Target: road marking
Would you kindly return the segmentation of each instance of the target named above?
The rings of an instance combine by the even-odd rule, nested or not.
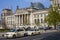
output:
[[[46,37],[43,37],[34,39],[32,40],[40,40]]]

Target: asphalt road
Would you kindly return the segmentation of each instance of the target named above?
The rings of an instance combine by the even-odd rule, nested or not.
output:
[[[60,40],[60,32],[56,33],[53,33],[53,35],[50,35],[40,40]]]
[[[60,40],[60,32],[53,32],[51,33],[46,33],[39,35],[29,36],[18,38],[8,39],[1,37],[0,36],[0,40]]]

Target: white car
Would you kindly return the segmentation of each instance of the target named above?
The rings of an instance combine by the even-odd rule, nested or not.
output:
[[[30,29],[26,30],[27,35],[30,35],[28,36],[33,35],[40,34],[40,31],[38,30],[33,29]]]
[[[2,35],[4,37],[8,38],[12,38],[24,36],[25,32],[25,30],[23,29],[19,29],[15,30],[10,30],[10,32],[8,32]]]

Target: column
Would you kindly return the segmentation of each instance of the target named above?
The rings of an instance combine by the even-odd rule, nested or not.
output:
[[[28,14],[26,14],[27,18],[27,25],[28,23]]]
[[[27,23],[27,15],[25,13],[23,16],[23,22],[25,26]]]
[[[21,24],[21,14],[20,16],[20,26]]]
[[[19,14],[18,16],[18,28],[19,26]]]
[[[22,15],[22,26],[23,24],[23,13]]]
[[[26,25],[28,22],[28,18],[26,13]]]
[[[27,14],[27,24],[30,24],[30,14]]]
[[[19,16],[19,27],[20,25],[20,14]]]
[[[32,12],[30,15],[30,24],[32,27]]]

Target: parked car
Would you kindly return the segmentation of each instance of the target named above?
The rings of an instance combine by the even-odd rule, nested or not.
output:
[[[39,26],[39,29],[42,30],[46,28],[47,27],[41,26]]]
[[[27,30],[26,28],[26,34],[30,36],[31,35],[41,34],[40,33],[40,31],[32,28],[28,28]]]
[[[41,34],[40,31],[40,29],[35,29],[36,33],[37,34]]]
[[[44,30],[48,30],[52,29],[52,27],[45,27]]]
[[[8,32],[2,35],[3,37],[8,38],[12,38],[24,36],[25,32],[25,30],[24,29],[20,29],[14,30],[16,29],[11,29],[10,32]]]

